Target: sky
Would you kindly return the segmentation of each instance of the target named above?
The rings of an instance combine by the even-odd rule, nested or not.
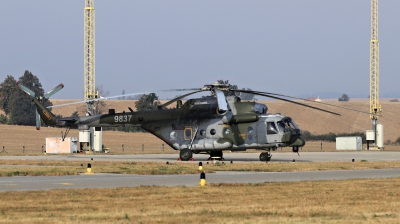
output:
[[[345,93],[351,98],[368,98],[370,85],[369,59],[370,41],[370,1],[366,0],[253,0],[249,1],[227,0],[150,0],[146,1],[124,0],[95,0],[96,30],[96,86],[100,86],[111,96],[125,93],[148,92],[164,89],[195,88],[223,79],[239,87],[300,97],[338,98]],[[9,75],[17,79],[28,70],[38,77],[46,92],[62,82],[66,86],[52,98],[61,99],[83,99],[84,55],[84,0],[38,0],[34,1],[12,0],[0,0],[0,83]],[[396,0],[379,1],[379,42],[380,46],[379,79],[380,98],[400,97],[400,1]],[[180,93],[159,93],[160,98],[172,98]]]

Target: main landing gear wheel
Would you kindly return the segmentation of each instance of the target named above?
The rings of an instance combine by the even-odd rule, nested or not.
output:
[[[210,152],[210,158],[209,156],[208,160],[224,160],[223,156],[223,152],[221,151],[216,151],[214,152]]]
[[[188,160],[192,159],[193,154],[192,151],[186,148],[181,150],[180,151],[180,159],[183,161],[190,161]]]
[[[270,152],[264,152],[262,153],[261,153],[259,157],[260,161],[270,161],[272,156]]]

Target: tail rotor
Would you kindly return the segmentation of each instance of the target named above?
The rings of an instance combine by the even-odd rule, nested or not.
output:
[[[32,97],[37,99],[40,102],[44,101],[43,100],[43,98],[49,99],[50,97],[62,89],[64,86],[62,83],[57,86],[48,92],[43,95],[43,97],[36,97],[36,96],[35,92],[34,92],[22,84],[18,82],[15,84],[22,90]],[[41,119],[38,110],[36,110],[36,129],[39,130],[40,130],[41,124]]]

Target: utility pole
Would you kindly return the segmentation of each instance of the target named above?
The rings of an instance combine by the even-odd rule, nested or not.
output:
[[[84,15],[84,98],[87,102],[87,116],[92,116],[94,108],[94,100],[99,98],[98,94],[96,90],[95,79],[95,15],[94,0],[85,0]],[[79,130],[79,140],[81,144],[81,150],[83,146],[82,143],[87,143],[88,149],[90,152],[91,150],[98,151],[102,151],[102,131],[101,127],[90,127],[89,130]]]
[[[84,17],[84,100],[93,100],[97,98],[95,83],[95,15],[94,0],[85,0]],[[87,102],[87,107],[89,115],[92,115],[93,105],[93,101]]]
[[[379,51],[378,28],[378,0],[371,0],[371,30],[370,53],[370,117],[372,121],[372,132],[374,136],[367,140],[374,140],[374,148],[378,149],[380,147],[383,147],[383,125],[381,131],[377,131],[377,120],[382,110],[379,101]],[[382,140],[381,146],[379,147],[377,143]]]

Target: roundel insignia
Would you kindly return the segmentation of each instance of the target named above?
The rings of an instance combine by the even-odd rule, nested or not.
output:
[[[170,134],[170,138],[173,140],[176,140],[177,136],[177,133],[174,131],[173,130]]]

